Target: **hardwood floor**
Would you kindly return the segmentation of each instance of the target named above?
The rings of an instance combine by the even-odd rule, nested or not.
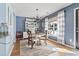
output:
[[[56,47],[59,48],[56,55],[58,56],[64,56],[64,53],[68,53],[73,52],[74,49],[61,44],[54,41],[52,41],[48,40],[48,44],[52,44],[51,45]],[[59,55],[57,55],[57,54],[58,54]]]
[[[62,48],[60,50],[60,52],[58,52],[62,57],[64,53],[64,52],[68,52],[73,50],[73,49],[66,46],[60,44],[53,41],[48,40],[47,43],[52,45],[58,48]],[[17,40],[14,46],[11,56],[20,56],[20,40]]]
[[[11,56],[20,56],[20,40],[16,40],[16,42],[14,46],[13,50],[11,54]]]
[[[48,43],[57,47],[64,49],[70,50],[70,51],[74,49],[75,48],[71,48],[69,47],[56,42],[56,41],[51,40],[53,41],[49,40],[48,40]]]

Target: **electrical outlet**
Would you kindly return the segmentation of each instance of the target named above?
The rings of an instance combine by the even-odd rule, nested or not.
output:
[[[70,39],[70,42],[72,42],[72,39]]]

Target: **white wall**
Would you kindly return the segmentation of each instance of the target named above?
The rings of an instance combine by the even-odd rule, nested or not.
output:
[[[8,36],[10,41],[11,42],[7,45],[6,50],[6,55],[10,55],[14,45],[14,43],[16,40],[16,15],[15,17],[13,9],[10,4],[6,4],[7,8],[6,6],[6,13],[8,8],[9,8],[9,16],[8,20],[10,20],[10,23],[8,23],[9,29],[9,36]],[[6,43],[8,39],[8,38],[6,38]],[[6,16],[8,16],[7,14]],[[6,22],[8,22],[7,20]]]
[[[9,4],[2,4],[4,5],[0,5],[2,8],[5,7],[4,11],[5,13],[4,12],[5,17],[4,15],[5,21],[4,19],[3,23],[7,23],[8,29],[8,36],[3,38],[0,38],[0,48],[1,46],[0,50],[1,48],[0,52],[1,57],[2,55],[5,56],[6,56],[10,55],[14,45],[13,43],[15,42],[16,36],[16,23],[15,25],[16,21],[13,9],[12,8]],[[2,18],[1,20],[3,20]],[[9,9],[9,10],[8,11],[8,9]]]

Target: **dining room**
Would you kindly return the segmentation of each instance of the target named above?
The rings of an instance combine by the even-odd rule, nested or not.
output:
[[[77,7],[78,7],[78,4],[67,3],[61,4],[63,3],[59,3],[51,4],[47,3],[47,4],[45,3],[41,4],[43,3],[33,4],[35,3],[24,4],[20,4],[14,3],[16,4],[12,4],[13,7],[16,12],[16,16],[17,14],[16,19],[16,42],[13,50],[11,55],[15,56],[13,55],[28,56],[60,56],[64,55],[62,56],[67,55],[77,55],[79,54],[75,54],[74,49],[75,45],[74,44],[75,41],[72,40],[74,40],[73,37],[74,34],[73,34],[70,36],[66,34],[70,32],[67,32],[70,30],[66,28],[65,29],[65,25],[66,27],[68,26],[72,26],[70,25],[65,24],[69,22],[70,21],[64,19],[70,18],[68,16],[68,12],[72,9],[68,9],[73,7],[71,6],[75,6],[74,7],[72,10]],[[55,4],[58,7],[54,7]],[[70,15],[72,14],[70,13],[69,13]],[[67,18],[65,17],[66,15],[67,17]],[[71,19],[70,22],[71,24]],[[24,11],[26,12],[23,12]]]

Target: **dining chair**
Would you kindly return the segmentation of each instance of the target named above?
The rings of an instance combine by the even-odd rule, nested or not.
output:
[[[39,38],[41,42],[43,40],[46,46],[47,44],[48,34],[46,30],[45,32],[42,36],[42,33],[40,37]]]
[[[32,49],[35,43],[35,41],[33,39],[33,35],[31,31],[29,31],[31,30],[27,31],[28,37],[28,46],[31,45],[31,49]]]

